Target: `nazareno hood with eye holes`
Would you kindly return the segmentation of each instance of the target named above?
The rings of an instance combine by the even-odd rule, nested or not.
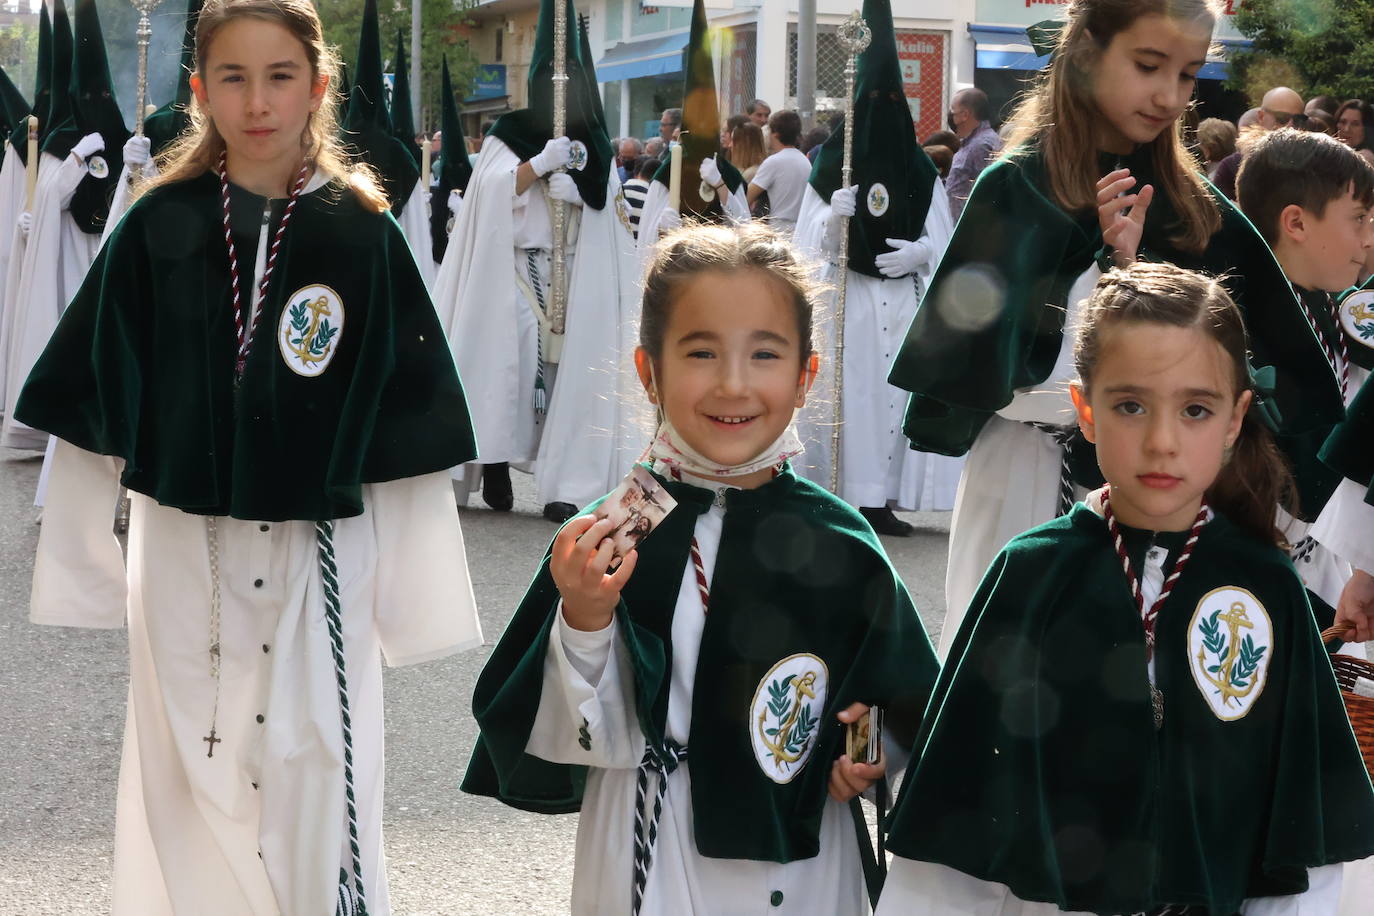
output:
[[[854,129],[851,184],[858,184],[857,213],[849,221],[848,269],[873,277],[883,277],[874,264],[874,256],[892,250],[885,238],[915,240],[922,234],[938,171],[918,142],[899,63],[890,0],[865,0],[862,15],[871,33],[871,42],[859,56],[853,113]],[[839,128],[824,142],[812,170],[810,184],[826,202],[841,184],[844,134]]]

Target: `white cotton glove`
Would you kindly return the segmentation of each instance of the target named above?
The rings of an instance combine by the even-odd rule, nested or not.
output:
[[[451,214],[456,218],[461,212],[463,205],[463,199],[460,191],[454,189],[450,191],[447,202],[447,207]]]
[[[855,216],[858,184],[849,187],[837,189],[832,193],[830,204],[832,217],[841,218],[847,218]]]
[[[543,151],[531,158],[529,162],[536,175],[542,177],[560,168],[567,166],[571,160],[571,141],[565,136],[551,139],[545,145]]]
[[[874,264],[886,278],[897,278],[913,274],[928,264],[930,257],[930,247],[920,240],[912,241],[890,238],[885,240],[887,245],[892,246],[895,250],[877,255],[874,259]]]
[[[31,212],[22,212],[17,216],[16,225],[18,231],[22,233],[23,237],[27,239],[31,231],[33,219]]]
[[[81,138],[72,148],[71,152],[84,161],[94,154],[104,150],[105,144],[102,136],[98,133],[91,133]]]
[[[839,247],[841,224],[844,219],[853,217],[857,209],[857,196],[858,184],[849,187],[836,189],[831,196],[831,212],[826,225],[823,243],[827,251],[833,253],[838,252]]]
[[[123,162],[131,168],[146,168],[151,159],[151,140],[147,137],[132,136],[123,147]]]
[[[675,209],[665,207],[659,218],[659,233],[662,235],[682,227],[682,219],[679,211]]]
[[[549,185],[548,190],[549,196],[554,199],[564,201],[570,204],[581,206],[584,202],[577,189],[575,181],[571,175],[563,172],[556,172],[548,176]]]
[[[707,159],[703,159],[700,166],[699,173],[702,180],[713,189],[722,183],[722,176],[714,155]]]

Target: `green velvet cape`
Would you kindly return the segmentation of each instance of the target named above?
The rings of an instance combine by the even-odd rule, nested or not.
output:
[[[210,174],[153,190],[135,203],[100,252],[27,381],[16,408],[17,419],[90,451],[124,459],[123,485],[178,509],[258,520],[325,519],[359,515],[364,511],[360,485],[437,472],[476,456],[467,407],[446,339],[406,241],[393,217],[365,210],[353,193],[334,182],[302,196],[282,242],[242,382],[234,386],[236,337],[218,177]],[[331,362],[315,377],[298,374],[284,358],[279,341],[282,312],[304,288],[319,284],[335,291],[345,313]],[[265,199],[233,189],[234,237],[248,295]]]
[[[1037,385],[1047,378],[1059,353],[1069,290],[1103,250],[1096,212],[1067,213],[1051,200],[1042,152],[1032,146],[1014,157],[1000,159],[981,174],[891,369],[889,382],[912,393],[903,428],[915,448],[953,456],[966,453],[989,417],[1012,401],[1016,389]],[[1330,427],[1344,415],[1340,392],[1325,356],[1278,265],[1262,238],[1234,205],[1215,192],[1223,223],[1201,256],[1178,250],[1167,237],[1178,217],[1164,194],[1156,194],[1145,229],[1140,257],[1219,275],[1246,317],[1255,370],[1273,368],[1273,391],[1265,393],[1264,411],[1283,433]],[[1119,165],[1129,168],[1140,183],[1152,182],[1154,171],[1148,146],[1125,158],[1104,158],[1103,174]]]
[[[1006,884],[1017,897],[1095,913],[1147,912],[1167,904],[1199,905],[1215,916],[1232,916],[1245,898],[1295,894],[1307,889],[1307,868],[1374,855],[1374,796],[1300,580],[1286,555],[1217,516],[1206,527],[1157,620],[1156,676],[1164,698],[1163,729],[1153,728],[1142,623],[1103,520],[1080,502],[1071,513],[1015,538],[991,564],[951,650],[923,722],[918,750],[891,818],[888,848],[902,857],[944,864],[981,879]],[[1226,722],[1214,714],[1192,671],[1188,638],[1196,609],[1213,610],[1207,593],[1223,585],[1246,588],[1263,604],[1272,623],[1267,679],[1245,717]]]
[[[711,857],[787,862],[815,856],[831,763],[843,753],[843,734],[835,715],[854,701],[885,706],[888,734],[908,747],[938,668],[934,654],[908,594],[869,527],[857,512],[814,484],[787,470],[757,490],[730,490],[693,691],[689,754],[694,830],[698,851]],[[548,570],[548,555],[478,680],[472,706],[482,731],[462,786],[464,791],[495,797],[516,807],[545,814],[579,810],[587,768],[550,763],[524,753],[542,693],[544,661],[559,596]],[[678,504],[640,548],[638,562],[617,609],[618,631],[632,660],[639,724],[649,741],[662,742],[672,673],[672,620],[697,518],[709,509],[714,494],[679,482],[664,482]],[[778,785],[762,773],[751,748],[751,701],[762,677],[780,660],[794,653],[812,653],[827,663],[829,688],[812,756],[789,783]]]
[[[466,143],[446,56],[442,58],[440,110],[443,146],[435,166],[436,180],[432,187],[430,215],[432,254],[435,263],[441,263],[446,252],[452,215],[447,206],[450,191],[457,190],[464,194],[473,171],[468,155]]]
[[[1320,456],[1326,465],[1342,477],[1354,481],[1367,489],[1365,501],[1374,506],[1374,383],[1374,375],[1366,380],[1350,407],[1345,421],[1335,428],[1321,449]]]

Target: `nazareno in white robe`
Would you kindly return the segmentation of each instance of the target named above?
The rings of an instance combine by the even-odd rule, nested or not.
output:
[[[7,278],[5,308],[10,333],[6,366],[5,417],[0,433],[0,446],[43,451],[47,444],[47,435],[21,424],[13,418],[14,407],[27,376],[43,350],[72,296],[76,293],[100,247],[102,236],[79,229],[67,208],[82,179],[87,176],[87,165],[73,153],[61,160],[43,152],[32,212],[32,226],[16,273],[13,254],[20,248],[18,231],[12,249],[10,274]]]
[[[890,507],[906,510],[946,510],[952,508],[963,460],[912,450],[901,430],[909,394],[889,384],[886,377],[919,303],[952,235],[953,226],[943,185],[936,182],[919,243],[927,249],[927,259],[916,274],[890,280],[846,270],[845,339],[841,436],[841,498],[857,507]],[[807,404],[798,416],[798,426],[806,451],[793,462],[798,471],[820,485],[830,487],[832,438],[835,420],[835,291],[826,294],[813,322],[813,341],[820,358],[820,372]],[[818,280],[834,286],[836,240],[826,238],[831,208],[812,187],[807,186],[794,235],[797,246],[814,262]]]
[[[324,608],[314,522],[217,519],[221,592],[221,667],[214,757],[205,754],[216,690],[209,663],[210,555],[206,520],[133,493],[127,572],[110,524],[119,487],[117,462],[58,440],[34,572],[30,619],[39,624],[114,628],[128,623],[130,635],[130,694],[118,790],[112,912],[117,916],[269,916],[333,916],[341,868],[351,870],[344,804],[343,745],[337,683]],[[361,858],[369,914],[390,913],[381,837],[383,772],[382,656],[393,666],[436,659],[483,643],[450,478],[441,472],[363,487],[364,515],[335,521],[334,531],[353,741],[353,759]],[[265,269],[265,246],[260,241],[252,290]]]
[[[7,309],[4,294],[10,269],[14,236],[20,235],[16,227],[17,218],[25,206],[26,184],[26,167],[11,143],[5,142],[3,164],[0,168],[0,417],[3,417],[5,399],[4,394],[7,359],[8,322],[11,312]],[[22,247],[18,253],[22,261]]]
[[[646,744],[635,713],[633,673],[615,622],[598,632],[580,632],[567,625],[559,610],[549,642],[539,707],[526,752],[551,762],[590,766],[577,831],[571,911],[576,916],[630,912],[637,772]],[[850,916],[870,912],[853,820],[846,804],[827,798],[820,823],[818,856],[785,864],[705,857],[698,852],[693,832],[690,754],[669,777],[641,911],[642,916],[677,916],[691,913],[721,916],[789,912]],[[686,747],[691,729],[692,696],[705,615],[693,567],[688,563],[680,583],[662,583],[679,591],[672,626],[672,672],[665,734]],[[698,518],[694,532],[708,580],[713,576],[725,514],[724,506],[716,505]],[[688,483],[718,490],[722,485],[682,475]],[[586,751],[578,742],[583,722],[592,738]],[[652,806],[656,777],[650,777],[648,806]]]
[[[467,394],[480,455],[467,469],[475,472],[478,464],[506,462],[534,471],[538,501],[586,505],[618,485],[639,453],[624,443],[647,444],[647,438],[624,434],[639,387],[633,368],[632,350],[626,351],[627,328],[637,327],[639,296],[635,247],[615,170],[609,174],[606,204],[601,210],[583,206],[571,208],[566,329],[559,363],[546,365],[547,414],[537,414],[532,403],[540,346],[526,251],[534,248],[541,285],[547,296],[552,238],[544,181],[537,181],[523,194],[515,194],[515,172],[521,161],[499,138],[488,136],[485,141],[448,244],[435,291],[436,310],[447,333]],[[476,487],[479,474],[467,473],[468,488]]]

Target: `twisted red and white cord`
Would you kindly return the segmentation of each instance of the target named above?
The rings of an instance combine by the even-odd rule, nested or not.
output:
[[[1336,331],[1336,335],[1340,358],[1340,371],[1341,391],[1343,400],[1348,396],[1349,376],[1349,351],[1342,328],[1340,316],[1340,310],[1334,298],[1328,294],[1328,302]]]
[[[1103,491],[1102,504],[1104,517],[1142,620],[1146,640],[1147,658],[1152,657],[1155,644],[1155,625],[1161,609],[1189,561],[1202,529],[1212,515],[1204,499],[1184,546],[1171,571],[1165,579],[1158,596],[1149,608],[1145,609],[1140,580],[1130,562],[1119,525],[1110,507],[1110,488]]]
[[[251,319],[245,316],[241,292],[240,267],[231,231],[230,194],[226,166],[227,153],[222,152],[217,167],[221,185],[223,226],[230,263],[232,296],[238,345],[235,364],[235,379],[242,376],[262,312],[257,306],[264,298],[285,232],[310,171],[308,161],[303,162],[295,183],[292,188],[282,220],[272,241],[263,275],[258,284],[255,298],[250,305]]]
[[[709,584],[697,539],[694,534],[691,541],[690,553],[704,612],[709,612]]]
[[[1313,331],[1322,347],[1329,364],[1340,383],[1343,401],[1347,395],[1349,382],[1349,360],[1348,349],[1341,327],[1339,309],[1333,297],[1327,294],[1327,301],[1336,330],[1336,343],[1334,344],[1320,326],[1301,291],[1295,287],[1294,292],[1298,299]]]

